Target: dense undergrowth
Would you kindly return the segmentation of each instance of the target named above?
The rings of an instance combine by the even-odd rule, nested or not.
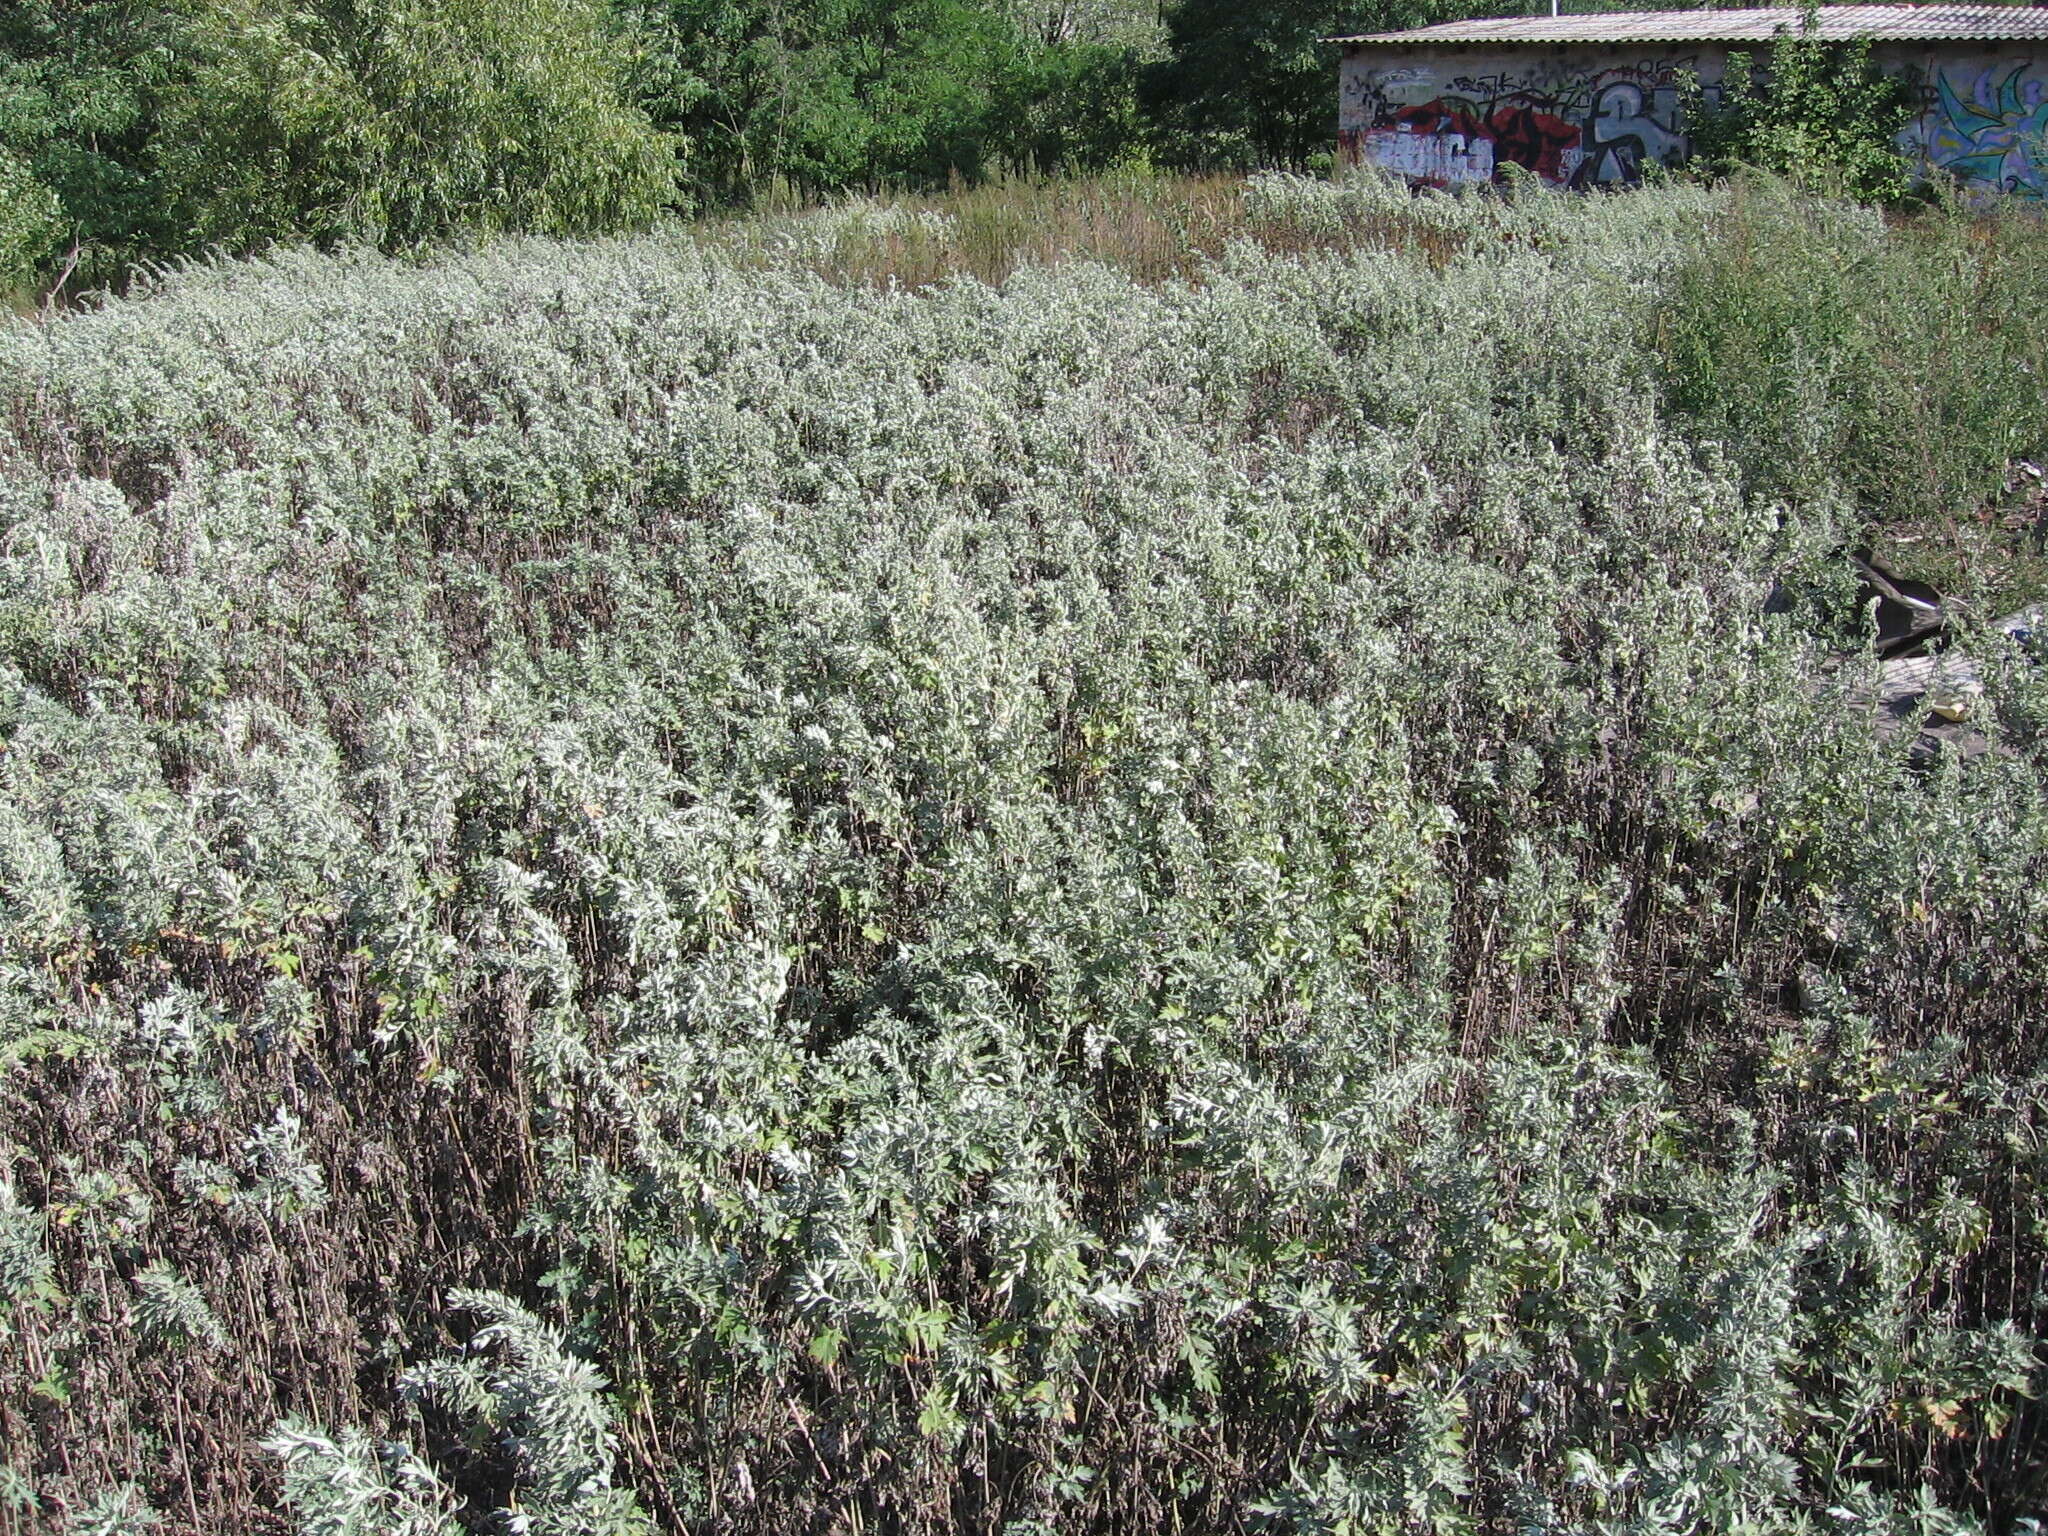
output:
[[[305,1532],[1914,1531],[2002,1530],[2043,1508],[2044,862],[2047,681],[2016,654],[1986,653],[2001,751],[1917,772],[1815,673],[1861,626],[1836,552],[1892,525],[2005,528],[2047,440],[2048,263],[2037,227],[1940,211],[1904,225],[1765,185],[1469,200],[1280,181],[1054,194],[1069,261],[995,192],[600,245],[502,244],[424,264],[303,256],[170,274],[143,295],[0,337],[0,1524],[11,1530]]]

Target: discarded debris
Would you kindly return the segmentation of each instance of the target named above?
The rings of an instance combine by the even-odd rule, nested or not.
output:
[[[1907,727],[1916,732],[1908,757],[1916,764],[1932,763],[1945,749],[1970,760],[1993,749],[1992,739],[1984,728],[1984,684],[1978,662],[1950,647],[1964,629],[1965,605],[1944,597],[1928,584],[1896,575],[1874,561],[1866,550],[1849,556],[1859,578],[1864,601],[1874,608],[1879,675],[1874,685],[1851,688],[1848,697],[1853,706],[1874,710],[1876,730],[1883,739],[1893,739]],[[1987,628],[2025,646],[2048,625],[2048,605],[2037,605],[1992,622]]]
[[[1944,633],[1950,621],[1949,608],[1936,590],[1925,583],[1899,577],[1874,562],[1864,550],[1850,555],[1851,564],[1857,571],[1866,602],[1874,598],[1876,606],[1877,641],[1875,646],[1880,657],[1905,655]]]

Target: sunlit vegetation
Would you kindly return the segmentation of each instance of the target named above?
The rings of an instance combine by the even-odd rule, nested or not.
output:
[[[124,285],[134,265],[208,253],[251,254],[281,243],[370,244],[394,252],[505,233],[581,236],[635,232],[662,220],[890,189],[926,192],[994,180],[1166,169],[1223,172],[1329,163],[1334,55],[1317,39],[1347,29],[1401,27],[1499,7],[1501,0],[1265,0],[1254,6],[1205,0],[230,0],[15,0],[0,9],[0,298]]]
[[[1996,593],[1955,560],[1941,578],[1986,604],[2015,595],[2047,436],[2048,257],[2036,225],[1939,209],[1903,223],[1759,182],[1591,198],[1411,195],[1379,184],[1131,178],[844,206],[599,244],[513,239],[420,261],[306,252],[164,271],[126,296],[0,334],[0,1529],[193,1533],[718,1532],[1954,1532],[2003,1528],[2048,1500],[2043,1386],[2048,676],[2019,645],[1984,643],[1986,754],[1919,768],[1843,700],[1872,663],[1842,550],[1886,535],[2002,552]]]

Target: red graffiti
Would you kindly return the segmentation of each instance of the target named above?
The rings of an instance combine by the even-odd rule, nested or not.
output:
[[[1563,162],[1563,151],[1581,144],[1581,129],[1574,123],[1528,106],[1497,107],[1489,122],[1496,145],[1496,163],[1511,162],[1525,167],[1545,180],[1555,182],[1568,179],[1569,173]]]
[[[1563,162],[1564,150],[1581,145],[1581,128],[1568,120],[1525,104],[1496,105],[1484,123],[1462,105],[1440,98],[1424,104],[1398,109],[1393,115],[1393,123],[1423,134],[1456,133],[1470,142],[1482,138],[1493,142],[1495,167],[1509,162],[1522,166],[1549,182],[1568,181],[1570,173]]]

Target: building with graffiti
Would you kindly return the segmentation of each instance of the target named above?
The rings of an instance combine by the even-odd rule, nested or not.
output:
[[[1339,89],[1339,156],[1343,165],[1371,165],[1429,186],[1495,182],[1516,165],[1555,186],[1586,188],[1636,181],[1647,163],[1676,164],[1690,151],[1681,110],[1682,81],[1696,75],[1705,100],[1715,99],[1731,53],[1745,51],[1766,65],[1769,44],[1801,25],[1797,8],[1613,12],[1461,21],[1400,32],[1331,39],[1344,47]],[[2048,5],[1838,5],[1817,12],[1818,35],[1825,43],[1870,37],[1873,63],[1913,79],[1922,93],[1918,115],[1901,134],[1901,147],[1929,173],[1946,173],[1978,191],[2048,199]]]

